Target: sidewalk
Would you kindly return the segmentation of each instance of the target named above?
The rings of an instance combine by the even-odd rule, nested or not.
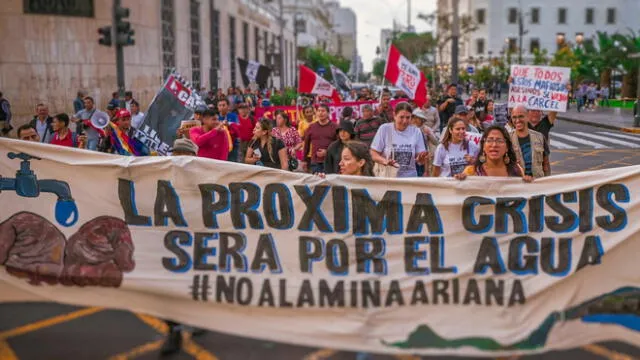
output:
[[[577,112],[574,105],[568,112],[562,113],[558,113],[557,117],[562,120],[572,122],[609,129],[633,133],[640,133],[640,127],[633,127],[633,115],[631,109],[598,108],[595,112],[587,111]]]

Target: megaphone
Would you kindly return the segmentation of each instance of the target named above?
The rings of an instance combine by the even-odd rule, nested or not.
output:
[[[110,120],[109,115],[105,113],[100,111],[96,111],[92,116],[90,119],[92,126],[98,129],[102,129],[106,128],[109,124]]]

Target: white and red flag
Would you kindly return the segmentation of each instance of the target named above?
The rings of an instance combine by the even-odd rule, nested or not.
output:
[[[335,87],[326,80],[321,77],[312,70],[307,67],[300,65],[298,92],[301,93],[308,93],[331,97],[334,103],[340,103],[341,101],[339,94]]]
[[[389,48],[385,68],[384,77],[394,85],[406,93],[420,107],[427,101],[427,80],[423,73],[412,63],[408,59],[402,55],[394,45],[390,45]]]

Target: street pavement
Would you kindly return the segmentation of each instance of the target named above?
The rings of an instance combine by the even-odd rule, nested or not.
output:
[[[51,303],[37,303],[33,304],[16,303],[12,304],[0,304],[0,360],[81,359],[111,359],[115,360],[136,359],[157,359],[167,327],[162,321],[148,315],[94,308],[83,308]],[[551,135],[551,161],[553,174],[557,174],[640,164],[640,135],[636,135],[579,124],[559,119]],[[166,359],[245,360],[356,360],[356,353],[330,349],[311,348],[252,339],[213,332],[208,332],[193,338],[186,334],[181,353]],[[640,359],[640,349],[632,345],[620,343],[606,343],[591,345],[566,351],[524,357],[520,359],[553,360],[623,360]],[[392,356],[373,355],[372,360],[469,359],[461,357],[440,357]]]

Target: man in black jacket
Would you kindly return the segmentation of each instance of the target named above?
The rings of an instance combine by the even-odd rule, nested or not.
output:
[[[54,135],[54,131],[52,125],[53,119],[49,115],[49,111],[47,106],[42,103],[36,104],[36,114],[29,124],[36,130],[40,138],[40,142],[45,143],[50,143]]]

